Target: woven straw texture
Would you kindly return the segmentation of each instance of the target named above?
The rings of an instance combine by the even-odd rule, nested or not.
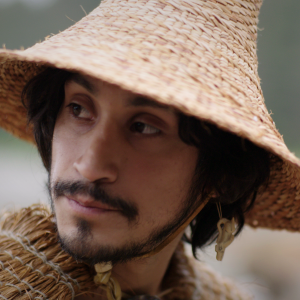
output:
[[[20,101],[20,94],[26,82],[47,65],[79,72],[116,84],[124,88],[147,96],[165,104],[171,105],[185,113],[214,123],[221,128],[248,139],[272,153],[272,170],[269,189],[259,192],[256,205],[247,217],[247,224],[277,229],[299,230],[300,226],[299,200],[300,170],[300,162],[286,147],[265,106],[257,71],[256,43],[258,15],[262,0],[104,0],[99,7],[72,27],[24,51],[0,50],[0,126],[17,136],[29,141],[33,141],[31,128],[26,126],[26,113]]]
[[[22,209],[14,213],[7,213],[2,216],[0,228],[0,299],[10,300],[14,299],[23,300],[28,299],[51,300],[70,300],[77,296],[93,289],[97,294],[102,293],[101,299],[106,300],[106,293],[96,289],[90,269],[86,265],[77,263],[60,248],[57,240],[56,233],[51,214],[44,206],[36,205],[31,207]],[[209,269],[205,264],[189,260],[185,255],[183,244],[180,243],[172,258],[162,285],[163,290],[172,290],[162,299],[167,300],[221,300],[246,300],[250,298],[232,282]]]
[[[53,299],[57,300],[74,299],[76,294],[85,293],[95,287],[93,280],[93,274],[87,265],[78,263],[60,248],[58,242],[54,225],[52,221],[52,215],[46,208],[37,205],[30,208],[26,208],[14,213],[7,213],[2,216],[0,228],[0,299]]]

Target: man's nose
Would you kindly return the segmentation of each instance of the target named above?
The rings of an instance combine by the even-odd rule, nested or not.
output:
[[[116,182],[118,175],[118,162],[120,159],[118,152],[120,148],[119,141],[117,134],[117,130],[110,126],[108,121],[106,124],[100,124],[94,128],[89,132],[84,145],[82,155],[74,162],[74,167],[83,177],[91,182],[97,181],[109,183]]]

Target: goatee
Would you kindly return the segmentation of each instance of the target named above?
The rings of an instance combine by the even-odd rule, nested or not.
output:
[[[167,224],[158,228],[152,229],[151,233],[142,240],[136,241],[131,241],[117,247],[99,244],[93,237],[91,223],[85,219],[77,217],[76,232],[71,235],[61,235],[58,229],[58,238],[62,248],[75,259],[91,265],[104,262],[111,262],[112,264],[123,263],[137,257],[141,257],[150,252],[154,249],[172,233],[179,227],[186,218],[191,208],[188,201],[186,201],[183,208],[180,209],[178,214],[173,217]],[[86,183],[78,181],[65,181],[59,180],[52,185],[48,184],[50,196],[51,206],[55,215],[55,207],[54,203],[59,197],[67,195],[71,197],[77,195],[86,196],[120,211],[121,214],[128,219],[129,227],[137,226],[138,214],[138,209],[133,202],[117,197],[112,197],[105,192],[100,186],[94,183]]]

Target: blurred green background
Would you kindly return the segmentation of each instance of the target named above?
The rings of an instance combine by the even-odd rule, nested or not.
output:
[[[44,39],[48,35],[57,33],[67,28],[83,17],[99,5],[100,0],[13,0],[0,0],[0,48],[4,45],[8,49],[19,49],[22,47],[27,48]],[[20,153],[26,151],[32,151],[32,147],[25,142],[16,139],[0,129],[0,155],[5,152],[9,151]]]
[[[300,20],[299,16],[300,8],[300,0],[265,0],[262,8],[260,17],[258,43],[259,71],[267,107],[272,113],[273,118],[288,147],[300,157],[300,140],[298,133],[300,126],[299,116],[300,108]],[[52,33],[57,33],[73,24],[73,20],[78,22],[85,14],[81,6],[88,13],[99,4],[100,0],[0,0],[0,45],[5,44],[8,49],[18,49],[22,47],[27,48]],[[2,131],[0,131],[0,147],[9,147],[17,145],[21,148],[22,144],[15,142]]]

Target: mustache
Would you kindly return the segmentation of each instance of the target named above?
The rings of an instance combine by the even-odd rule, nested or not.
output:
[[[112,208],[117,210],[131,222],[136,220],[138,216],[138,208],[134,203],[130,201],[126,201],[121,198],[117,197],[113,197],[109,195],[96,183],[86,183],[79,181],[66,181],[60,180],[56,181],[52,187],[50,187],[51,193],[54,197],[56,199],[62,196],[73,196],[77,195],[88,196],[96,201],[106,205]]]

